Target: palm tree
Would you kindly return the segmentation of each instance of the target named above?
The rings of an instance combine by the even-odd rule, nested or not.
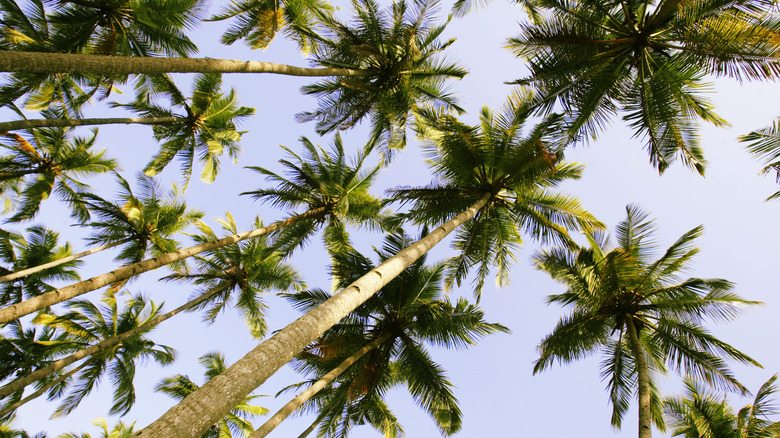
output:
[[[299,289],[305,286],[296,270],[290,265],[282,262],[283,254],[268,242],[267,234],[247,241],[209,251],[206,256],[195,256],[196,272],[174,274],[164,278],[182,281],[190,281],[207,290],[216,292],[200,308],[208,307],[203,319],[210,324],[232,301],[241,314],[253,337],[260,338],[266,335],[267,329],[264,316],[266,307],[261,296],[266,290],[273,289],[283,291],[292,288]],[[219,239],[216,233],[204,223],[198,221],[198,227],[201,233],[192,237],[196,242],[203,243]],[[233,217],[228,212],[225,220],[219,220],[224,230],[230,234],[237,234],[237,229]],[[255,219],[255,228],[262,228],[261,220]]]
[[[453,180],[452,189],[458,181],[468,184],[461,192],[449,192],[474,203],[459,214],[448,213],[449,220],[437,227],[429,234],[387,260],[319,306],[275,334],[248,353],[221,376],[206,385],[140,432],[139,437],[182,435],[197,436],[230,409],[230,405],[239,401],[238,396],[248,394],[291,359],[297,351],[301,351],[408,267],[461,224],[466,222],[487,206],[489,211],[498,205],[517,203],[522,214],[516,216],[527,229],[540,238],[558,236],[563,239],[565,232],[564,225],[579,226],[588,229],[601,225],[568,197],[545,195],[544,187],[577,175],[579,167],[554,162],[542,143],[555,135],[555,129],[547,131],[546,127],[554,125],[548,121],[535,129],[531,140],[521,140],[518,132],[526,114],[527,103],[514,102],[509,105],[505,114],[497,118],[494,132],[506,132],[502,159],[498,161],[498,153],[493,153],[494,145],[480,140],[475,136],[451,146],[449,142],[439,145],[445,150],[431,161],[445,163],[435,167],[442,171],[441,179]],[[447,160],[458,162],[456,151],[468,154],[461,162],[476,158],[483,161],[484,167],[462,166],[448,170]],[[474,180],[482,173],[495,176],[491,186],[475,185]],[[526,202],[525,193],[512,194],[513,188],[523,188],[532,201],[539,197],[546,202]],[[226,397],[221,385],[227,385],[232,389]],[[466,171],[469,177],[458,175]],[[458,202],[457,208],[463,208],[463,204]]]
[[[346,225],[362,226],[374,229],[380,228],[386,219],[382,201],[370,194],[369,190],[379,170],[378,166],[366,172],[362,169],[368,154],[363,153],[352,159],[345,153],[341,136],[336,134],[331,149],[327,151],[304,137],[300,139],[306,154],[302,156],[285,147],[289,156],[279,161],[285,168],[287,176],[283,176],[265,168],[255,166],[249,167],[265,176],[268,181],[274,183],[274,188],[256,190],[242,193],[277,207],[289,209],[303,207],[310,211],[323,208],[323,213],[312,220],[296,222],[282,231],[277,242],[282,251],[288,253],[305,244],[318,227],[323,225],[323,236],[327,247],[332,253],[351,247]]]
[[[134,194],[127,181],[116,174],[120,189],[120,202],[111,202],[91,193],[80,193],[81,202],[88,206],[91,215],[99,216],[97,220],[93,218],[82,225],[97,230],[94,234],[87,239],[90,245],[98,245],[92,249],[11,273],[0,277],[0,283],[20,278],[108,249],[125,245],[115,259],[128,264],[139,262],[150,252],[156,256],[177,250],[177,243],[168,236],[180,231],[202,216],[201,212],[187,209],[174,190],[163,194],[157,183],[151,178],[139,176],[138,181],[142,191],[138,197]]]
[[[775,375],[762,385],[756,394],[753,403],[741,409],[735,414],[732,408],[726,402],[725,398],[718,398],[713,394],[709,393],[698,383],[689,379],[685,381],[685,394],[681,397],[668,398],[664,400],[664,407],[665,413],[673,428],[672,435],[687,438],[773,438],[780,437],[780,422],[771,422],[769,416],[777,413],[776,409],[772,403],[771,396],[777,391]]]
[[[55,289],[48,282],[55,281],[71,281],[78,280],[79,276],[75,268],[81,262],[68,260],[70,253],[70,245],[66,243],[60,247],[58,240],[58,233],[39,226],[27,228],[27,237],[16,233],[3,231],[0,235],[0,259],[4,266],[0,267],[0,274],[7,274],[46,264],[54,263],[54,265],[39,271],[23,279],[7,282],[0,287],[0,304],[5,305],[17,303],[29,298],[38,296]],[[60,263],[61,259],[67,262]]]
[[[283,28],[285,36],[295,40],[303,52],[308,53],[316,50],[316,34],[322,24],[321,17],[330,17],[334,9],[328,2],[321,0],[233,0],[229,6],[224,6],[220,12],[206,21],[218,21],[231,19],[233,22],[221,37],[221,43],[231,45],[240,40],[244,40],[253,49],[265,49],[279,30]]]
[[[46,128],[33,131],[31,137],[35,147],[25,138],[17,134],[7,133],[1,136],[9,141],[1,145],[11,151],[10,155],[0,156],[0,192],[12,185],[23,185],[21,205],[16,213],[9,221],[17,222],[34,217],[39,210],[41,202],[53,192],[70,206],[74,217],[85,221],[89,216],[77,193],[85,190],[88,186],[76,178],[112,171],[117,165],[116,160],[104,158],[104,151],[98,152],[91,151],[96,139],[96,133],[89,137],[76,137],[71,139],[65,129]]]
[[[257,415],[265,415],[269,410],[249,403],[259,396],[250,395],[237,405],[223,418],[209,429],[201,438],[221,438],[246,437],[253,431],[253,426],[249,419]],[[177,400],[182,400],[200,387],[187,376],[178,374],[177,375],[165,378],[156,386],[155,390],[168,395]],[[199,358],[199,362],[206,368],[205,374],[206,382],[225,371],[227,367],[224,356],[217,352],[210,352]]]
[[[637,137],[645,137],[651,163],[661,172],[678,156],[684,164],[703,174],[705,163],[698,141],[696,124],[700,119],[722,127],[726,122],[713,112],[713,105],[702,95],[710,86],[704,81],[705,75],[724,76],[752,80],[775,78],[780,72],[780,23],[770,14],[774,1],[754,0],[735,2],[712,0],[692,2],[665,0],[653,2],[591,1],[564,2],[541,0],[527,0],[522,2],[543,9],[534,23],[521,25],[521,35],[509,40],[510,47],[529,62],[530,75],[516,82],[536,86],[543,95],[539,108],[547,110],[559,103],[570,116],[569,134],[577,139],[594,136],[606,126],[614,115],[621,111]]]
[[[111,90],[110,82],[99,76],[89,75],[79,75],[15,73],[9,76],[7,82],[0,86],[0,106],[7,106],[19,114],[24,115],[14,102],[24,95],[28,95],[24,102],[25,108],[33,110],[57,109],[73,116],[81,115],[81,106],[97,94],[109,94]],[[32,52],[53,53],[57,51],[52,45],[51,39],[53,31],[46,8],[41,0],[24,1],[24,9],[18,5],[15,0],[0,0],[0,50],[18,50]]]
[[[337,134],[332,154],[302,139],[309,154],[303,158],[291,153],[292,159],[299,161],[298,165],[284,159],[283,164],[291,169],[292,179],[288,180],[261,168],[253,168],[280,184],[280,189],[259,190],[247,193],[257,198],[265,199],[275,205],[308,206],[309,210],[264,227],[207,242],[132,264],[34,298],[0,309],[0,324],[11,321],[54,304],[65,301],[99,288],[169,264],[199,253],[219,248],[294,225],[293,230],[285,234],[279,244],[288,251],[306,241],[307,236],[315,231],[317,226],[327,219],[329,230],[324,233],[329,243],[346,242],[346,233],[342,224],[367,222],[369,227],[378,219],[382,219],[380,201],[369,194],[368,189],[378,169],[367,172],[361,170],[366,156],[360,154],[352,163],[344,153],[340,138]]]
[[[444,80],[448,78],[462,78],[467,72],[463,67],[436,57],[455,40],[437,41],[447,24],[435,25],[432,21],[436,1],[424,0],[410,5],[405,1],[395,1],[389,11],[382,11],[374,0],[352,0],[356,15],[350,25],[340,23],[331,18],[325,27],[333,36],[319,40],[321,47],[313,55],[316,63],[328,67],[337,67],[369,72],[370,75],[331,79],[303,87],[303,93],[318,96],[318,110],[299,114],[301,121],[316,120],[318,133],[322,134],[351,127],[368,116],[372,126],[372,139],[381,141],[386,160],[390,158],[393,148],[403,148],[406,143],[406,125],[411,113],[422,104],[431,104],[435,107],[462,112],[455,100],[444,88]]]
[[[149,78],[152,90],[157,94],[164,94],[169,98],[171,105],[181,109],[178,113],[168,108],[150,102],[148,96],[140,95],[134,102],[124,105],[114,105],[130,109],[146,118],[176,118],[176,123],[155,124],[153,128],[156,139],[162,143],[160,152],[153,157],[144,170],[147,175],[154,176],[163,170],[176,156],[180,157],[185,190],[190,177],[195,156],[204,164],[201,179],[207,182],[213,182],[219,169],[220,156],[225,155],[236,161],[239,151],[238,142],[243,132],[237,130],[238,122],[254,113],[254,109],[237,106],[238,98],[232,89],[226,96],[220,91],[222,79],[219,73],[197,75],[194,81],[191,99],[186,99],[170,78],[164,75]]]
[[[182,312],[202,308],[208,308],[203,319],[210,323],[233,301],[242,314],[250,333],[257,338],[264,336],[267,328],[264,319],[265,306],[260,295],[270,289],[284,290],[301,288],[304,284],[293,267],[282,262],[283,256],[274,246],[269,245],[264,235],[252,240],[209,251],[208,257],[196,257],[196,263],[199,269],[197,273],[179,273],[163,278],[184,281],[193,281],[202,288],[195,297],[168,313],[151,316],[130,329],[102,339],[67,356],[51,362],[20,378],[0,388],[0,397],[13,393],[38,380],[57,372],[74,363],[89,356],[114,349],[127,340],[132,340],[146,333],[164,321]],[[216,234],[204,223],[199,223],[202,234],[193,236],[196,241],[208,242],[216,240]],[[236,225],[229,213],[226,220],[220,221],[227,232],[235,233]],[[262,228],[258,220],[255,225]]]
[[[329,392],[324,400],[316,400],[318,417],[325,425],[321,432],[333,437],[338,430],[343,435],[354,426],[372,418],[366,407],[376,406],[391,387],[406,385],[416,402],[429,413],[444,434],[449,435],[459,431],[461,424],[461,413],[451,385],[447,380],[442,368],[432,360],[423,345],[428,343],[447,348],[461,348],[474,345],[483,336],[500,331],[508,332],[507,328],[499,324],[485,322],[483,312],[462,298],[454,305],[442,298],[444,265],[426,266],[426,257],[422,256],[410,266],[298,356],[298,369],[316,375],[314,388],[321,388],[336,379],[339,385]],[[331,271],[338,287],[346,286],[373,269],[374,265],[368,257],[352,250],[336,254]],[[302,312],[311,310],[329,299],[331,295],[319,289],[287,296]],[[250,438],[263,438],[290,413],[308,401],[299,395],[253,434]],[[388,235],[381,249],[376,250],[380,262],[386,261],[412,242],[404,233]],[[307,390],[303,393],[311,398],[317,390]],[[341,373],[332,373],[337,368]]]
[[[613,407],[612,424],[618,428],[636,390],[639,402],[639,438],[651,437],[651,420],[660,430],[664,428],[659,391],[655,383],[655,375],[666,372],[667,363],[683,374],[694,376],[711,384],[743,393],[748,392],[730,372],[723,357],[758,366],[756,361],[708,333],[702,326],[704,319],[729,320],[738,315],[744,305],[757,303],[743,300],[731,291],[732,283],[722,279],[681,278],[690,260],[699,250],[692,245],[703,229],[700,225],[685,233],[656,260],[651,260],[656,250],[653,240],[655,228],[647,213],[634,206],[628,206],[626,220],[616,226],[617,248],[602,234],[588,234],[589,247],[563,248],[540,252],[535,256],[536,266],[567,287],[566,292],[549,296],[548,302],[571,307],[571,312],[561,319],[555,329],[541,341],[539,359],[535,362],[534,374],[547,368],[556,360],[565,364],[600,351],[604,355],[602,370]]]
[[[58,0],[59,7],[49,18],[55,30],[51,38],[53,46],[60,52],[80,53],[84,52],[108,55],[135,56],[153,56],[163,54],[170,56],[186,56],[198,51],[195,45],[183,32],[197,23],[202,4],[201,0],[167,0],[163,2],[152,0],[131,1],[127,0]]]
[[[91,193],[80,193],[81,200],[87,206],[94,217],[82,225],[93,229],[93,233],[86,239],[90,245],[111,245],[119,242],[123,247],[115,259],[125,264],[133,264],[142,260],[150,254],[157,256],[177,250],[178,244],[170,236],[181,231],[202,217],[202,212],[188,208],[178,192],[174,189],[164,193],[158,183],[150,177],[139,175],[137,180],[141,193],[134,194],[128,182],[117,174],[119,202],[111,202]]]
[[[396,2],[390,13],[382,13],[376,3],[370,0],[356,0],[354,4],[357,26],[353,28],[333,20],[324,20],[326,37],[316,36],[318,48],[312,56],[314,64],[323,68],[303,68],[263,62],[208,59],[107,56],[88,54],[42,53],[0,50],[0,71],[39,73],[71,73],[105,75],[147,74],[181,72],[220,73],[269,73],[304,76],[340,76],[338,80],[320,82],[304,88],[304,92],[321,98],[317,111],[301,114],[301,120],[319,119],[318,130],[323,133],[352,126],[369,115],[375,139],[383,138],[385,146],[398,147],[405,145],[405,126],[409,113],[425,102],[459,111],[453,98],[443,90],[443,84],[449,78],[461,78],[467,73],[464,69],[438,57],[453,41],[441,42],[437,40],[445,26],[432,26],[429,18],[435,1],[425,0],[410,8],[405,1]]]
[[[155,343],[144,336],[149,330],[125,339],[115,346],[92,354],[86,361],[87,365],[74,379],[74,388],[55,411],[53,417],[66,415],[78,406],[85,396],[89,394],[104,374],[108,373],[115,388],[114,403],[109,410],[110,414],[118,413],[125,414],[132,406],[135,399],[133,384],[136,368],[134,361],[151,359],[162,365],[171,364],[174,358],[174,349]],[[159,315],[160,307],[139,295],[128,297],[124,310],[120,310],[115,293],[107,292],[103,298],[100,306],[88,301],[75,301],[69,304],[71,311],[63,315],[40,314],[33,320],[36,323],[62,330],[81,340],[82,345],[87,345],[111,338],[140,326]]]

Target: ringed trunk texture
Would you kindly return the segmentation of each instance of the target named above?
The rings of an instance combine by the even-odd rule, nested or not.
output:
[[[490,199],[491,193],[486,193],[468,209],[437,228],[425,237],[407,247],[317,307],[299,318],[253,349],[223,373],[212,379],[169,410],[157,420],[139,432],[134,438],[195,438],[200,436],[269,377],[328,329],[337,323],[433,247],[462,223],[472,218]]]
[[[638,376],[639,421],[638,423],[639,427],[638,434],[639,438],[652,438],[651,417],[652,418],[649,374],[649,370],[644,351],[639,340],[638,332],[632,319],[628,317],[627,324],[629,339],[636,359]]]
[[[172,123],[182,119],[175,117],[150,117],[146,118],[97,118],[75,119],[33,119],[4,122],[0,122],[0,132],[4,132],[16,130],[49,127],[62,127],[83,126],[116,124],[144,124],[148,125]]]
[[[264,438],[288,416],[297,409],[304,403],[339,376],[358,360],[368,352],[372,350],[390,338],[391,334],[387,334],[375,339],[358,350],[304,391],[289,402],[278,411],[259,428],[252,433],[249,438]]]
[[[90,362],[86,361],[72,370],[49,383],[43,386],[39,389],[23,399],[0,410],[0,418],[17,409],[28,402],[40,396],[53,386],[67,379],[79,371]]]
[[[94,253],[117,246],[132,240],[129,238],[124,240],[110,244],[101,246],[76,254],[65,257],[34,267],[14,272],[1,277],[0,278],[0,283],[14,280],[66,263],[73,261]]]
[[[223,290],[225,287],[206,292],[194,300],[190,301],[175,309],[165,314],[158,316],[135,328],[104,340],[84,349],[75,352],[68,356],[58,360],[25,376],[19,378],[0,388],[0,399],[22,389],[28,385],[49,375],[71,364],[98,352],[106,350],[120,344],[126,339],[135,336],[148,330],[183,311],[193,308],[202,303],[212,296]]]
[[[60,73],[73,73],[107,75],[171,73],[265,73],[295,76],[365,76],[367,72],[359,70],[332,68],[306,68],[266,62],[202,58],[180,58],[134,57],[76,54],[47,53],[12,51],[0,51],[0,71],[49,74]]]
[[[69,300],[83,294],[110,284],[130,278],[202,252],[222,247],[277,230],[295,222],[323,214],[327,211],[326,207],[321,207],[282,221],[275,222],[269,226],[230,236],[217,240],[197,245],[132,264],[98,276],[52,291],[43,294],[5,308],[0,309],[0,324],[6,323],[63,301]]]

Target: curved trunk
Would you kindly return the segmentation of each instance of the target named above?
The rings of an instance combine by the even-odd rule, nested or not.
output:
[[[306,68],[266,62],[202,58],[178,58],[132,57],[96,55],[28,52],[14,51],[0,51],[0,71],[7,72],[42,73],[46,74],[65,73],[112,75],[170,73],[265,73],[295,76],[365,76],[367,72],[359,70],[332,68]]]
[[[7,122],[0,122],[0,133],[14,130],[29,129],[47,127],[65,127],[95,125],[118,124],[144,124],[148,125],[172,123],[182,119],[175,117],[149,117],[147,118],[97,118],[75,119],[37,119],[19,120]]]
[[[639,335],[632,319],[628,318],[626,323],[629,336],[629,340],[635,357],[637,369],[638,379],[639,419],[638,423],[639,427],[638,434],[639,438],[651,438],[652,434],[651,423],[652,414],[651,407],[651,400],[649,376],[649,370],[644,351],[639,340]]]
[[[9,322],[31,313],[113,283],[126,279],[202,252],[222,247],[277,230],[297,221],[323,214],[327,211],[326,207],[321,207],[288,219],[276,222],[266,227],[261,228],[201,244],[129,265],[101,275],[34,297],[22,302],[0,309],[0,325]]]
[[[104,245],[76,254],[58,259],[47,263],[30,268],[14,272],[1,277],[0,278],[0,283],[15,280],[41,271],[53,267],[78,259],[97,252],[117,246],[132,240],[130,237],[121,241],[106,245]]]
[[[30,401],[40,396],[53,386],[65,380],[80,370],[88,364],[88,361],[85,362],[51,382],[43,386],[39,389],[23,399],[0,410],[0,418],[1,418]]]
[[[486,192],[479,200],[466,210],[387,260],[317,307],[299,318],[253,349],[226,371],[212,379],[137,434],[135,438],[165,437],[170,438],[199,437],[269,377],[328,329],[342,319],[428,251],[462,223],[472,218],[490,200],[491,194]]]
[[[252,433],[249,438],[262,438],[266,436],[288,416],[313,396],[339,376],[364,355],[390,338],[391,334],[386,334],[375,339],[358,350],[308,388],[285,405],[270,418],[259,428]]]
[[[148,330],[181,312],[195,307],[220,291],[224,290],[225,287],[206,292],[194,300],[190,301],[179,307],[165,314],[159,316],[135,328],[128,331],[104,340],[87,348],[78,351],[64,358],[58,360],[25,376],[19,378],[0,388],[0,399],[9,395],[44,377],[88,356],[113,347],[119,344],[127,338],[135,336]]]

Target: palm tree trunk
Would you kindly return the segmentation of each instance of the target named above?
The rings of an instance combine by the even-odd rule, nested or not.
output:
[[[266,436],[288,416],[309,399],[330,383],[345,371],[355,362],[368,352],[375,348],[390,338],[391,334],[388,333],[375,339],[358,350],[308,388],[285,405],[270,418],[259,428],[252,433],[249,438],[262,438]]]
[[[638,332],[632,319],[628,318],[626,324],[629,338],[636,362],[638,378],[639,420],[639,429],[638,434],[639,438],[652,438],[651,417],[652,419],[649,371],[646,356],[639,340]]]
[[[318,416],[312,424],[297,437],[300,438],[306,438],[316,427],[319,423],[322,417]]]
[[[85,362],[51,382],[43,386],[39,389],[23,399],[0,410],[0,418],[17,409],[28,402],[40,396],[53,386],[65,380],[85,367],[90,362],[86,361]]]
[[[327,330],[364,302],[433,247],[462,223],[472,218],[490,200],[491,194],[487,193],[469,208],[375,268],[316,308],[310,311],[253,349],[222,374],[212,379],[169,410],[157,420],[136,434],[135,438],[165,437],[170,438],[194,438],[200,436],[269,377]]]
[[[65,127],[95,125],[120,124],[144,124],[148,125],[172,123],[182,119],[175,117],[148,117],[146,118],[97,118],[75,119],[41,119],[19,120],[7,122],[0,122],[0,132],[5,132],[15,130],[49,127]]]
[[[126,339],[137,335],[149,330],[164,321],[182,312],[193,308],[202,303],[214,295],[225,289],[226,285],[206,292],[198,297],[167,313],[159,316],[135,328],[104,340],[91,346],[71,354],[29,374],[19,378],[0,388],[0,399],[9,395],[46,376],[90,355],[100,352],[118,345]]]
[[[197,245],[132,264],[98,276],[34,297],[22,302],[0,309],[0,325],[9,322],[31,313],[113,283],[126,279],[202,252],[226,246],[244,240],[281,229],[297,221],[322,215],[327,211],[327,207],[320,207],[282,221],[277,222],[265,227]]]
[[[202,58],[175,58],[135,57],[50,53],[11,51],[0,51],[0,71],[50,74],[59,73],[70,73],[114,75],[167,73],[266,73],[296,76],[364,76],[367,72],[359,70],[332,68],[306,68],[266,62]]]
[[[40,265],[11,273],[4,276],[0,277],[0,283],[6,282],[18,279],[41,271],[50,268],[78,259],[97,252],[117,246],[132,240],[132,238],[128,238],[114,243],[97,247],[80,253],[65,257]]]

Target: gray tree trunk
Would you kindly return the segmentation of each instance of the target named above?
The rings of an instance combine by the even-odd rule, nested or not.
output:
[[[247,239],[278,230],[292,223],[326,213],[326,207],[321,207],[276,223],[244,233],[237,234],[213,241],[201,244],[129,265],[101,275],[34,297],[22,302],[0,309],[0,324],[6,323],[58,303],[74,298],[83,294],[110,284],[130,278],[202,252],[226,246]]]
[[[22,278],[27,276],[71,261],[76,260],[91,254],[120,245],[133,239],[129,238],[121,241],[106,245],[104,245],[76,254],[68,256],[40,265],[8,274],[4,276],[0,277],[0,283],[6,282]]]
[[[264,438],[288,416],[297,409],[304,403],[339,376],[364,355],[390,338],[391,334],[387,334],[375,339],[358,350],[300,394],[285,405],[270,418],[259,428],[252,433],[249,438]]]
[[[269,377],[328,329],[337,323],[423,255],[461,224],[470,219],[488,202],[492,194],[486,193],[468,209],[435,229],[428,235],[412,244],[384,262],[316,308],[310,311],[253,349],[222,374],[212,379],[169,410],[157,420],[139,432],[135,438],[195,438],[200,436]]]
[[[126,339],[142,333],[154,327],[164,321],[182,312],[195,307],[205,301],[225,288],[224,287],[209,291],[173,310],[157,317],[135,328],[104,340],[84,349],[77,351],[66,357],[58,360],[25,376],[19,378],[0,388],[0,399],[20,390],[28,385],[49,375],[75,362],[98,352],[104,351],[118,345]]]
[[[72,73],[110,75],[170,73],[265,73],[295,76],[365,76],[367,72],[359,70],[332,68],[306,68],[266,62],[202,58],[172,58],[115,56],[7,51],[0,51],[0,71],[7,72],[42,73],[46,74],[63,73]]]
[[[644,350],[641,345],[638,332],[632,319],[628,318],[626,324],[630,342],[635,356],[638,376],[638,396],[639,406],[638,413],[639,417],[638,426],[638,438],[652,438],[651,418],[652,418],[650,385],[649,376],[649,370],[647,361]]]
[[[173,117],[150,117],[146,118],[96,118],[74,119],[36,119],[20,120],[5,122],[0,122],[0,133],[14,130],[29,129],[47,127],[62,127],[83,126],[116,124],[144,124],[149,125],[171,123],[181,120],[181,118]]]

